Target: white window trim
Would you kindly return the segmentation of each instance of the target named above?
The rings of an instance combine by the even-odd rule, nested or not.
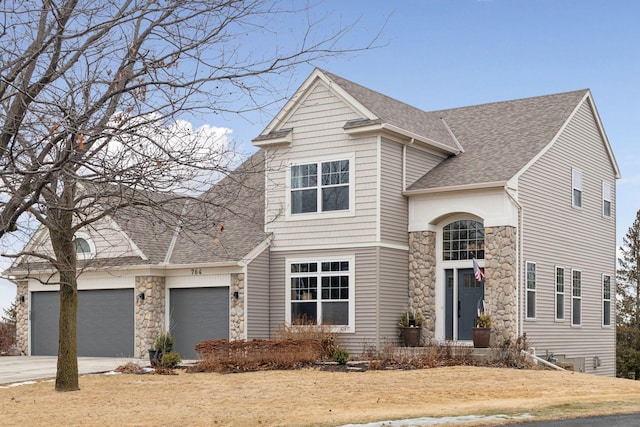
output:
[[[582,294],[583,293],[582,286],[582,271],[578,269],[572,269],[571,272],[571,327],[582,327]],[[580,272],[580,296],[578,297],[574,296],[573,292],[573,288],[574,272]],[[581,300],[580,307],[580,323],[574,323],[574,299],[578,299]]]
[[[315,262],[332,262],[349,261],[349,273],[348,271],[349,282],[348,319],[349,324],[346,326],[335,326],[331,328],[332,332],[341,333],[355,333],[355,255],[349,255],[347,256],[306,257],[302,258],[286,258],[285,264],[286,272],[285,295],[285,321],[287,325],[291,325],[291,264]]]
[[[611,319],[613,305],[612,304],[611,294],[613,293],[613,285],[612,276],[609,274],[602,274],[601,282],[602,284],[602,303],[601,308],[602,312],[601,319],[601,326],[604,328],[612,328],[613,323]],[[604,319],[605,321],[604,314],[604,305],[605,301],[609,301],[609,324],[605,324]],[[605,299],[604,292],[605,291],[604,286],[605,277],[609,277],[609,299]]]
[[[603,218],[611,218],[613,213],[613,206],[611,194],[612,192],[612,186],[608,182],[602,181],[602,214]],[[605,212],[605,202],[609,202],[610,209],[609,210],[609,216]]]
[[[526,261],[525,266],[525,320],[536,320],[537,308],[537,267],[535,268],[534,287],[532,290],[528,286],[529,266],[531,265],[536,266],[536,263],[531,261]],[[530,292],[533,294],[534,308],[534,316],[530,318],[528,310],[529,296]]]
[[[328,157],[315,158],[297,162],[290,163],[286,169],[286,173],[285,180],[286,180],[285,191],[286,208],[285,219],[288,221],[335,218],[355,216],[355,153],[350,154]],[[316,212],[301,213],[291,214],[291,169],[295,166],[305,165],[314,163],[318,165],[318,184],[321,178],[321,164],[327,162],[340,161],[343,160],[349,160],[349,209],[329,211],[324,212],[320,210]],[[317,185],[318,192],[317,196],[319,201],[318,209],[321,209],[321,186]]]
[[[566,321],[566,294],[567,284],[566,269],[561,266],[555,266],[554,269],[554,319],[558,322],[562,322]],[[559,269],[563,269],[563,277],[564,281],[563,286],[563,292],[558,292],[557,287],[558,284],[557,279],[557,274]],[[558,308],[558,295],[563,295],[563,318],[557,318]]]
[[[83,239],[89,244],[90,252],[76,253],[76,260],[86,260],[95,258],[96,254],[96,248],[95,244],[88,233],[81,231],[79,231],[74,234],[74,239],[79,238]]]
[[[582,209],[584,205],[584,200],[583,181],[584,175],[580,170],[572,168],[572,178],[571,199],[571,203],[572,207],[578,209]],[[574,190],[579,190],[581,194],[581,205],[577,206],[575,203],[574,194]],[[576,180],[576,176],[578,176],[580,180]],[[578,183],[575,181],[579,181]]]

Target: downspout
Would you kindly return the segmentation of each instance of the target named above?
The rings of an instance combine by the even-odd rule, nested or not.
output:
[[[565,369],[546,360],[537,356],[535,353],[535,349],[534,348],[532,352],[523,350],[521,351],[521,355],[530,359],[535,363],[537,364],[539,363],[556,370],[565,371]]]
[[[517,317],[516,326],[516,337],[520,336],[523,330],[523,316],[522,316],[520,303],[522,298],[521,294],[523,290],[521,274],[521,258],[523,251],[523,207],[519,202],[511,193],[509,188],[505,185],[505,192],[517,208],[518,210],[518,231],[517,235],[518,241],[517,245],[516,262],[516,306],[517,308],[516,313]]]

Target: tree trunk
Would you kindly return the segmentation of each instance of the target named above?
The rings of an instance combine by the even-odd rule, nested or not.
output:
[[[55,387],[56,391],[72,391],[79,390],[78,373],[77,346],[77,338],[76,334],[77,326],[77,306],[78,300],[77,285],[75,271],[69,271],[61,273],[59,335],[58,353],[56,379]],[[63,278],[63,275],[68,277]]]
[[[49,231],[52,247],[54,251],[56,260],[55,267],[60,275],[60,293],[59,334],[57,366],[55,391],[72,391],[79,390],[78,375],[77,346],[77,311],[78,299],[76,269],[76,256],[73,244],[74,233],[72,227],[72,215],[71,210],[59,209],[54,212],[57,227],[50,227]]]

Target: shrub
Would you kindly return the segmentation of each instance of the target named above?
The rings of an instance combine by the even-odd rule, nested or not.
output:
[[[533,364],[527,357],[522,354],[523,351],[527,351],[529,348],[529,344],[525,336],[519,336],[513,344],[510,340],[506,340],[502,345],[494,350],[494,362],[501,366],[522,369],[531,367]]]
[[[15,344],[16,332],[15,323],[3,322],[0,321],[0,352],[6,352],[11,346]]]
[[[181,357],[178,353],[174,352],[170,352],[168,353],[163,353],[161,362],[162,366],[169,368],[173,368],[180,364],[182,361]]]
[[[332,356],[333,360],[334,361],[341,365],[345,365],[349,360],[349,353],[347,349],[339,347],[338,347],[334,350],[333,357]]]
[[[164,332],[159,334],[155,341],[154,345],[154,349],[164,354],[167,353],[171,353],[174,344],[174,340],[170,332]]]
[[[275,340],[269,341],[256,339],[251,341],[206,340],[198,344],[195,348],[199,361],[193,366],[188,368],[188,372],[241,372],[272,369],[294,369],[313,364],[318,361],[322,352],[322,346],[317,340],[307,339],[297,339]]]
[[[322,351],[320,355],[320,360],[331,360],[335,350],[338,346],[338,334],[332,331],[331,325],[318,325],[311,321],[300,319],[296,323],[289,325],[286,324],[280,325],[275,334],[275,340],[285,341],[286,340],[312,340],[319,343]]]

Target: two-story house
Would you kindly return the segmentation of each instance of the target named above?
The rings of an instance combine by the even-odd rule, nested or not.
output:
[[[136,338],[117,351],[142,355],[158,327],[173,330],[178,348],[189,357],[199,339],[220,338],[245,339],[271,337],[280,325],[298,320],[331,325],[339,331],[343,344],[356,354],[366,346],[382,347],[397,342],[399,314],[408,306],[421,310],[426,319],[423,330],[426,343],[470,340],[480,301],[495,318],[494,335],[497,345],[525,334],[539,352],[549,351],[582,361],[586,372],[610,375],[615,374],[615,321],[613,296],[615,271],[615,182],[620,174],[590,92],[585,90],[433,112],[425,112],[317,68],[253,143],[260,150],[239,169],[211,190],[209,195],[240,184],[243,189],[228,202],[253,206],[250,218],[231,215],[223,221],[225,230],[218,242],[198,237],[197,231],[179,230],[163,249],[139,243],[145,228],[128,222],[120,227],[131,243],[120,251],[140,258],[119,267],[96,269],[81,276],[80,287],[97,302],[105,300],[94,291],[122,290],[117,306],[126,305],[129,324],[115,331]],[[22,347],[34,354],[53,352],[54,345],[41,346],[43,330],[37,317],[54,303],[37,301],[50,289],[32,280],[20,280],[20,265],[12,267],[22,304],[19,314]],[[484,270],[485,282],[475,280],[472,259]],[[91,312],[86,323],[113,321]],[[91,336],[96,332],[90,327],[78,336]],[[111,283],[98,277],[109,274]],[[46,324],[56,316],[49,313]]]

